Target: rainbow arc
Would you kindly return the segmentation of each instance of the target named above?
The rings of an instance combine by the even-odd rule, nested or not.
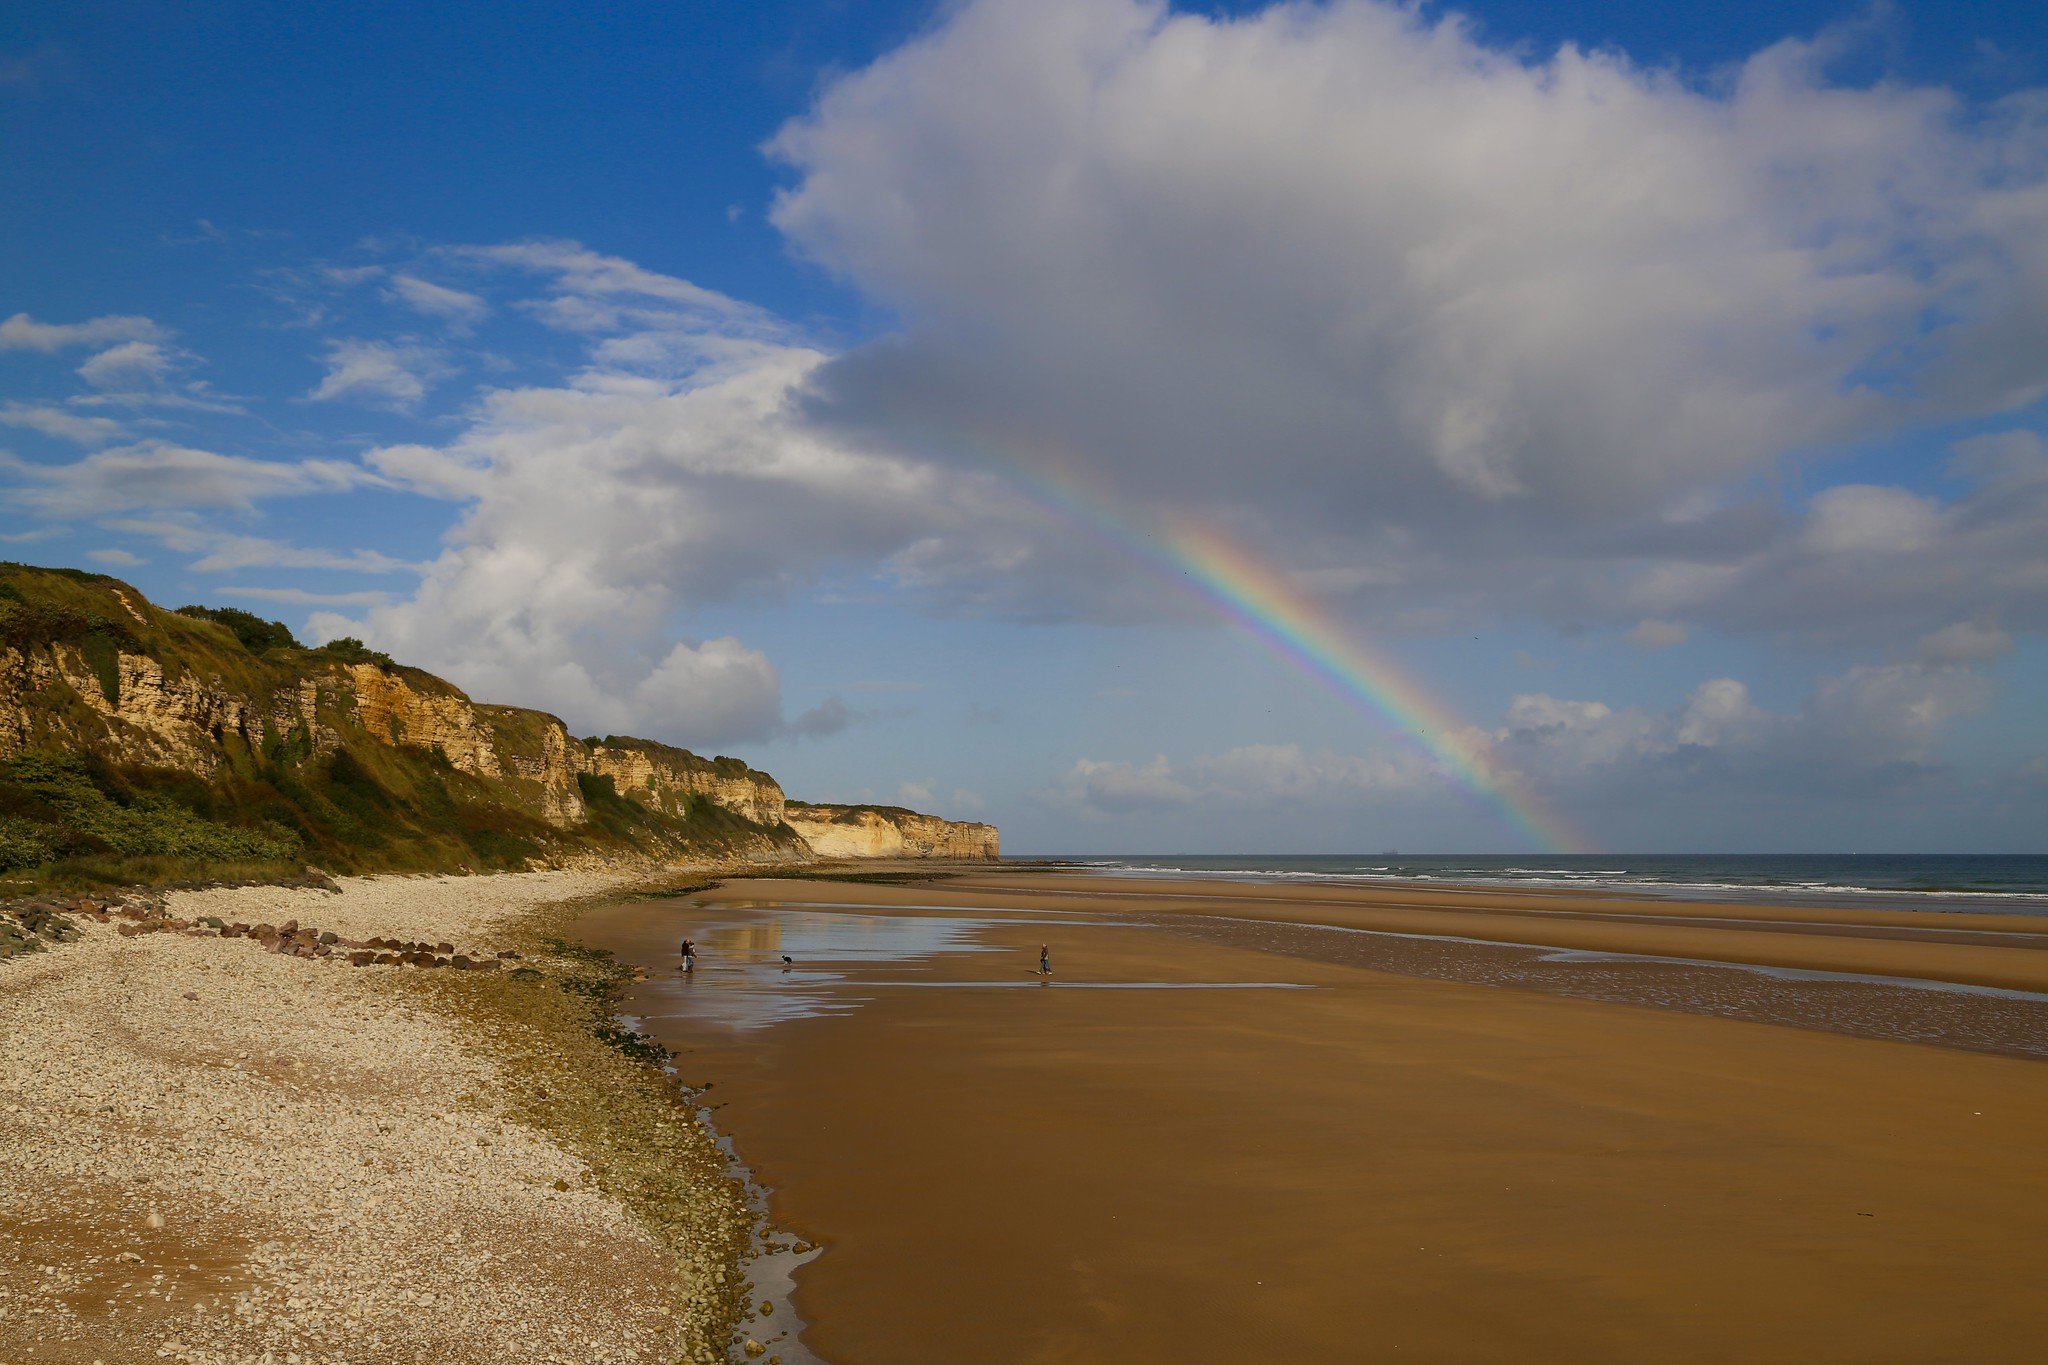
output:
[[[1146,519],[1124,511],[1069,472],[1050,473],[1043,457],[1002,461],[1005,472],[1038,500],[1118,544],[1353,705],[1382,718],[1419,745],[1447,775],[1547,852],[1590,852],[1591,843],[1562,814],[1550,808],[1518,773],[1494,758],[1488,737],[1435,695],[1429,686],[1298,587],[1283,570],[1216,528],[1169,520],[1148,531]]]

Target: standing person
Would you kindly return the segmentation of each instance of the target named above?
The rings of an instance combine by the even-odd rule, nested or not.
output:
[[[684,972],[693,972],[696,958],[696,952],[693,940],[685,938],[681,941],[680,952]]]
[[[1049,945],[1041,945],[1038,970],[1041,975],[1049,976],[1052,971],[1049,953]]]

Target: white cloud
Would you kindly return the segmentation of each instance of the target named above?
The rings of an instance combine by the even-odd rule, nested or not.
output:
[[[979,533],[1003,498],[994,480],[939,476],[908,458],[871,453],[811,428],[801,419],[801,389],[824,356],[814,350],[686,327],[666,313],[654,323],[665,357],[691,352],[689,363],[643,368],[598,337],[589,366],[561,386],[486,390],[471,403],[467,427],[445,445],[408,444],[374,449],[365,459],[378,476],[401,488],[466,504],[446,551],[428,568],[417,596],[331,627],[456,678],[471,691],[557,711],[581,729],[629,730],[698,743],[760,735],[823,736],[861,718],[835,698],[785,722],[768,662],[734,640],[711,641],[674,655],[669,642],[692,607],[738,595],[780,594],[842,567],[867,574],[925,534],[951,527]],[[582,271],[589,254],[555,247]]]
[[[772,213],[794,244],[903,318],[903,331],[821,367],[813,416],[860,439],[904,443],[935,460],[1071,472],[1108,496],[1219,520],[1284,563],[1306,586],[1377,624],[1417,627],[1524,612],[1562,622],[1680,620],[1726,628],[1897,638],[1979,610],[2038,624],[2048,598],[2025,542],[2048,543],[2041,502],[1962,504],[1901,487],[1827,489],[1797,516],[1743,492],[1786,459],[1930,420],[2008,410],[2048,384],[2048,103],[2032,92],[1986,107],[1896,80],[1851,87],[1828,74],[1847,38],[1777,44],[1708,84],[1571,47],[1539,55],[1486,46],[1461,20],[1360,0],[1212,18],[1141,0],[983,0],[950,8],[932,30],[862,70],[839,77],[771,145],[799,176]],[[897,558],[903,581],[979,610],[1107,613],[1113,573],[1074,593],[1036,536],[922,542]],[[2004,560],[1976,603],[1973,569]]]
[[[1822,553],[1838,555],[1906,553],[1929,548],[1941,530],[1941,511],[1936,501],[1900,489],[1862,485],[1840,485],[1816,494],[1802,539],[1807,546]]]
[[[1941,745],[1957,719],[1980,711],[1991,698],[1987,682],[1965,668],[1920,664],[1860,665],[1820,680],[1799,710],[1780,713],[1759,705],[1743,682],[1728,677],[1703,681],[1680,704],[1663,710],[1539,694],[1515,696],[1495,729],[1467,731],[1461,738],[1522,787],[1577,809],[1619,811],[1632,822],[1645,810],[1691,811],[1715,804],[1778,800],[1792,793],[1854,803],[1942,775]],[[1159,755],[1145,761],[1079,759],[1048,795],[1055,805],[1101,817],[1160,812],[1413,812],[1443,806],[1459,789],[1454,777],[1418,751],[1392,743],[1377,753],[1350,755],[1291,744],[1243,746],[1178,762]]]
[[[11,496],[16,505],[46,517],[83,517],[143,508],[202,507],[248,510],[262,499],[344,491],[371,481],[360,465],[334,460],[273,461],[226,455],[154,439],[94,452],[68,464],[41,466],[0,453],[0,475],[17,485]]]
[[[379,574],[421,571],[424,567],[364,548],[340,550],[302,546],[267,538],[219,531],[190,519],[162,518],[113,518],[100,523],[108,529],[151,538],[176,553],[198,556],[188,566],[197,572],[229,572],[250,568],[320,569]]]
[[[1954,623],[1922,637],[1916,649],[1916,655],[1921,661],[1932,664],[1980,664],[1994,661],[2013,650],[2013,639],[2008,633],[1988,624],[1967,621]]]
[[[164,385],[179,364],[179,358],[172,350],[156,342],[135,340],[115,345],[90,357],[78,367],[77,373],[89,383],[100,389],[126,390]]]
[[[1664,562],[1605,588],[1588,579],[1581,609],[1683,616],[1737,633],[1786,632],[1821,642],[1887,646],[1952,625],[1958,617],[1999,619],[2008,629],[2048,629],[2048,464],[2033,433],[2006,433],[1962,443],[1950,471],[1966,485],[1948,500],[1894,488],[1847,484],[1821,492],[1804,522],[1774,522],[1734,536],[1695,535],[1690,547],[1675,533],[1664,547]]]
[[[110,315],[70,324],[39,323],[26,313],[17,313],[0,322],[0,350],[28,350],[50,353],[73,346],[104,345],[114,342],[162,340],[166,334],[163,329],[146,316]]]
[[[84,445],[100,445],[123,437],[128,433],[123,424],[109,418],[80,415],[61,407],[9,402],[0,411],[0,423],[31,429],[46,435]]]
[[[208,589],[212,596],[273,602],[296,605],[345,606],[359,607],[381,605],[391,600],[391,594],[377,591],[342,592],[319,592],[293,588],[232,585],[223,585]]]
[[[396,273],[391,278],[387,294],[417,311],[459,329],[467,329],[489,314],[489,306],[480,296],[444,286],[408,273]]]
[[[453,373],[444,356],[435,349],[414,344],[359,340],[341,340],[328,343],[327,372],[308,396],[317,401],[348,399],[403,411],[416,406],[431,385]]]
[[[1724,677],[1701,683],[1680,706],[1664,712],[1538,695],[1514,698],[1502,726],[1488,737],[1495,758],[1534,777],[1539,788],[1569,788],[1583,795],[1613,799],[1651,789],[1716,788],[1725,793],[1819,791],[1854,797],[1871,794],[1885,784],[1928,775],[1940,766],[1938,747],[1956,719],[1980,711],[1991,699],[1986,680],[1962,667],[1907,663],[1857,666],[1820,680],[1797,712],[1774,712],[1758,705],[1741,681]]]
[[[1355,803],[1443,790],[1444,780],[1423,758],[1406,754],[1351,756],[1328,750],[1308,750],[1297,744],[1259,744],[1239,747],[1176,764],[1161,755],[1142,763],[1080,758],[1064,776],[1055,797],[1079,808],[1111,815],[1199,806],[1216,807]]]
[[[1177,776],[1167,758],[1161,754],[1144,763],[1079,758],[1066,775],[1059,794],[1078,806],[1109,814],[1184,807],[1195,803],[1197,792]]]
[[[695,323],[728,333],[741,329],[779,337],[787,331],[771,313],[683,279],[649,270],[623,258],[605,255],[572,241],[544,239],[499,245],[445,248],[442,254],[458,259],[527,271],[549,277],[562,308],[545,314],[573,331],[616,325],[617,315],[611,309],[655,302],[675,306]]]
[[[695,644],[680,642],[635,686],[630,713],[634,720],[695,742],[766,738],[781,717],[780,684],[776,669],[764,654],[727,635]]]
[[[88,551],[86,557],[96,562],[119,567],[134,567],[146,563],[144,559],[126,550],[116,548]]]

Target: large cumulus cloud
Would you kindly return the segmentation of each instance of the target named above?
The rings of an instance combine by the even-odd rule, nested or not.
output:
[[[1840,492],[1803,520],[1758,489],[1789,458],[1924,422],[2025,408],[2048,390],[2048,104],[2032,93],[1977,109],[1938,89],[1836,83],[1828,68],[1847,36],[1781,44],[1712,79],[1696,80],[1569,47],[1538,59],[1489,47],[1461,21],[1365,0],[1273,7],[1233,21],[1177,12],[1147,0],[981,0],[866,69],[837,79],[770,147],[796,174],[773,219],[801,250],[899,313],[902,331],[824,366],[813,381],[821,421],[913,441],[938,459],[966,450],[1026,465],[1064,465],[1125,500],[1210,514],[1329,583],[1354,582],[1357,609],[1383,622],[1425,598],[1445,611],[1636,619],[1668,608],[1714,624],[1778,626],[1741,595],[1759,564],[1823,579],[1870,548],[1884,512],[1915,513],[1905,491]],[[1998,528],[1930,504],[1909,528],[1935,557],[1974,558],[2044,528],[2038,509],[2003,508]],[[1872,615],[1934,622],[1901,583],[1864,592]],[[1818,610],[1824,589],[1776,596],[1779,613]]]

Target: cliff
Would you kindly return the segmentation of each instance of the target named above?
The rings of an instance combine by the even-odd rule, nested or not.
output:
[[[780,784],[735,757],[710,758],[631,736],[578,740],[553,715],[474,701],[450,683],[344,640],[304,649],[283,626],[234,610],[156,608],[132,587],[102,575],[0,564],[0,872],[54,863],[92,863],[108,876],[217,875],[228,865],[311,864],[335,871],[514,867],[581,854],[810,856],[815,850],[789,822]],[[852,841],[833,822],[824,856],[879,856],[854,850],[862,842],[891,856],[958,856],[946,822],[920,816]]]
[[[996,859],[999,855],[999,834],[995,825],[949,821],[897,807],[818,804],[787,802],[784,818],[818,856],[830,858],[889,858]]]

